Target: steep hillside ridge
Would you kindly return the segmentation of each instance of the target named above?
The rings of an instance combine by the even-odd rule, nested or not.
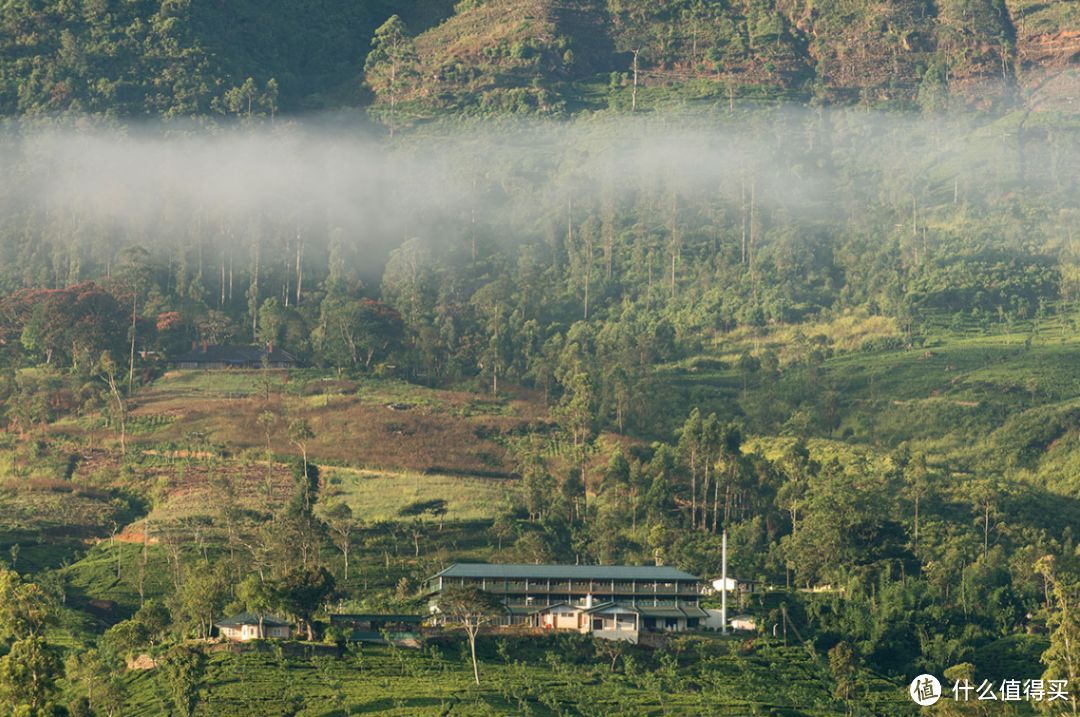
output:
[[[1080,0],[666,0],[419,0],[407,4],[384,0],[356,3],[315,0],[302,6],[280,0],[234,0],[224,3],[171,0],[164,2],[106,0],[22,2],[0,2],[0,116],[87,112],[124,117],[294,113],[383,102],[365,87],[363,68],[375,29],[396,12],[415,39],[418,72],[404,94],[422,117],[448,111],[555,114],[578,109],[625,108],[640,98],[644,107],[668,100],[720,100],[746,94],[845,102],[896,102],[932,110],[957,103],[993,106],[1037,93],[1041,107],[1074,110],[1080,64]]]
[[[594,0],[466,0],[457,4],[457,12],[447,21],[415,38],[419,70],[413,94],[438,106],[463,107],[474,104],[485,108],[527,112],[546,112],[554,110],[559,100],[554,88],[557,83],[583,78],[610,68],[613,47],[605,30],[607,24],[602,5]]]
[[[990,105],[1010,101],[1045,72],[1073,68],[1080,64],[1077,32],[1080,28],[1080,2],[1038,3],[1023,0],[891,0],[739,0],[731,2],[680,0],[656,4],[637,0],[606,0],[594,3],[545,0],[469,0],[458,4],[453,18],[416,39],[425,73],[417,92],[434,110],[467,107],[484,110],[500,107],[534,112],[557,111],[563,107],[551,90],[566,89],[561,83],[592,77],[594,106],[601,108],[632,87],[678,88],[688,84],[687,97],[722,96],[765,88],[800,97],[846,102],[899,102],[934,111],[953,103]],[[606,99],[596,97],[600,80],[607,86]]]
[[[174,116],[257,112],[266,114],[360,104],[363,100],[362,67],[374,30],[393,12],[400,12],[413,31],[422,31],[442,21],[454,11],[451,0],[422,0],[399,11],[391,0],[350,3],[319,0],[300,4],[274,0],[232,0],[214,3],[185,0],[158,2],[107,0],[24,2],[0,1],[0,115],[32,115],[73,111],[125,116],[152,115]],[[253,80],[239,97],[236,91],[249,77]]]
[[[913,91],[932,59],[935,46],[936,9],[924,0],[890,0],[886,2],[873,2],[868,0],[782,0],[779,3],[795,30],[806,38],[806,47],[821,88],[857,97],[860,91]]]
[[[1080,1],[1044,2],[1033,0],[1006,0],[1016,32],[1017,67],[1021,75],[1021,83],[1027,90],[1038,109],[1076,112],[1080,89]]]
[[[637,51],[641,78],[648,83],[670,83],[704,78],[722,84],[758,84],[788,87],[807,80],[812,74],[806,55],[805,41],[774,3],[761,0],[744,0],[732,3],[682,1],[659,4],[608,0],[613,19],[612,31],[616,45],[628,51]]]
[[[610,34],[611,18],[608,12],[605,0],[564,0],[552,4],[550,11],[554,22],[560,36],[569,38],[571,51],[573,52],[573,70],[575,74],[583,75],[614,70],[620,60],[615,56],[616,50]]]

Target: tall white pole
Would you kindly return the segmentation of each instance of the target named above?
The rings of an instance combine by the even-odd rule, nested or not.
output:
[[[722,628],[722,633],[726,634],[728,630],[727,607],[727,534],[725,529],[722,534],[722,574],[721,578],[722,586],[722,604],[721,608]]]

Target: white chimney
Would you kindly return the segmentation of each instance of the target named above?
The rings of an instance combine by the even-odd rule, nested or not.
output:
[[[585,608],[590,610],[593,606],[593,599],[591,593],[587,593],[585,597]]]

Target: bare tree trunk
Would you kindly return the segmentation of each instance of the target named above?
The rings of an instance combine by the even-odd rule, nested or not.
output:
[[[466,626],[470,647],[475,684],[480,685],[480,678],[478,668],[478,663],[476,653],[476,634],[479,628]]]
[[[390,68],[390,115],[389,134],[391,138],[394,136],[395,130],[396,106],[397,93],[396,80],[396,74],[397,64],[396,61],[391,63]]]
[[[696,452],[691,450],[691,522],[690,520],[691,528],[695,525],[697,517],[697,485],[696,462]]]
[[[708,499],[710,483],[709,464],[708,458],[706,458],[704,467],[703,486],[702,498],[700,512],[701,517],[700,522],[700,530],[704,532],[707,530],[708,508]]]
[[[724,525],[727,526],[729,522],[731,505],[732,501],[730,480],[725,486],[725,493],[724,515],[723,517]]]
[[[671,255],[671,265],[670,278],[671,298],[674,299],[676,295],[676,254],[673,247]]]
[[[296,296],[295,303],[298,307],[301,301],[302,281],[302,262],[303,244],[299,230],[297,236],[296,272]]]
[[[718,504],[719,500],[719,488],[720,482],[718,478],[714,483],[713,509],[712,514],[712,532],[715,534],[717,530]]]
[[[118,417],[120,425],[120,436],[121,452],[122,456],[126,456],[126,408],[122,399],[119,393],[115,375],[111,367],[110,368],[106,379],[111,393],[117,405]]]
[[[591,268],[587,268],[585,280],[584,295],[584,314],[583,316],[584,320],[588,320],[589,312],[589,302],[590,282]],[[591,262],[591,256],[587,260],[587,267]]]
[[[748,264],[751,268],[751,278],[755,277],[752,270],[753,264],[753,253],[757,236],[756,205],[756,180],[751,183],[750,204],[750,209],[749,240],[747,252],[747,260]]]
[[[255,255],[254,275],[250,289],[253,295],[252,306],[252,322],[253,342],[257,342],[258,338],[257,332],[258,320],[258,303],[259,279],[261,252],[259,246],[256,244]]]
[[[285,308],[290,306],[291,294],[290,280],[291,282],[289,255],[291,247],[290,243],[286,240],[285,252],[283,260],[283,274],[282,295]]]
[[[132,320],[131,325],[131,335],[129,359],[129,367],[127,383],[128,394],[131,395],[133,380],[133,370],[135,350],[136,336],[137,296],[137,292],[133,292]]]
[[[583,457],[580,469],[580,475],[583,486],[583,499],[582,522],[587,524],[588,520],[587,509],[588,511],[588,494],[587,475],[585,461],[584,457]]]
[[[671,242],[671,259],[670,280],[671,298],[674,299],[676,295],[676,265],[679,252],[677,229],[677,215],[678,211],[677,202],[677,194],[673,194],[672,199],[672,216],[670,232]]]

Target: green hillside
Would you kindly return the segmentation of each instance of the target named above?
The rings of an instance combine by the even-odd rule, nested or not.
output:
[[[1074,3],[1008,3],[997,0],[894,0],[882,3],[865,0],[747,0],[733,3],[693,0],[653,3],[622,0],[561,2],[549,0],[472,0],[456,4],[456,13],[443,24],[415,36],[416,74],[406,85],[418,116],[449,108],[486,112],[505,110],[546,113],[583,108],[647,107],[659,100],[722,100],[745,95],[774,95],[829,101],[943,106],[951,93],[962,104],[989,106],[1012,100],[1048,75],[1076,63],[1078,14]],[[387,92],[379,92],[378,102],[385,103]]]
[[[0,717],[459,715],[979,716],[999,712],[949,698],[952,684],[1069,683],[1071,713],[1080,713],[1080,122],[1080,0],[309,0],[0,0]],[[491,604],[497,582],[459,592],[441,570],[461,562],[677,568],[702,578],[700,592],[672,582],[594,585],[584,603],[628,600],[644,619],[633,644],[610,640],[601,606],[575,628],[490,624],[509,612]],[[291,637],[233,645],[221,621],[242,612],[274,615],[295,628]],[[941,677],[942,704],[925,712],[908,698],[913,676]],[[1053,714],[1057,704],[1001,699],[1004,715]],[[731,632],[690,619],[726,602]],[[547,599],[572,601],[578,579],[544,585]],[[724,599],[709,586],[725,572],[739,583]],[[511,605],[518,617],[548,601],[533,595]],[[372,645],[373,630],[397,621],[402,632]],[[348,626],[340,614],[398,616]]]
[[[257,112],[300,111],[356,104],[364,99],[360,72],[373,30],[390,14],[390,2],[341,3],[323,0],[304,4],[242,0],[220,3],[203,0],[39,2],[4,0],[0,5],[0,115],[33,114],[78,111],[125,116],[151,115],[180,116],[225,112],[246,113],[248,101],[228,103],[225,95],[251,77],[257,89],[251,95]],[[398,9],[417,29],[439,22],[449,10],[449,2],[433,0]],[[277,98],[267,84],[273,78],[279,86]]]
[[[85,0],[77,3],[6,0],[0,5],[0,116],[80,111],[122,116],[159,115],[272,114],[388,103],[386,87],[371,96],[363,68],[375,29],[397,14],[415,40],[415,57],[406,62],[394,92],[410,100],[412,116],[428,116],[441,109],[550,114],[587,108],[646,106],[660,99],[721,99],[760,93],[851,102],[941,104],[950,92],[965,102],[988,106],[1008,99],[1075,65],[1080,45],[1080,13],[1075,2],[1036,3],[1025,0],[769,0],[644,2],[640,0],[488,0],[340,3],[229,2]]]

